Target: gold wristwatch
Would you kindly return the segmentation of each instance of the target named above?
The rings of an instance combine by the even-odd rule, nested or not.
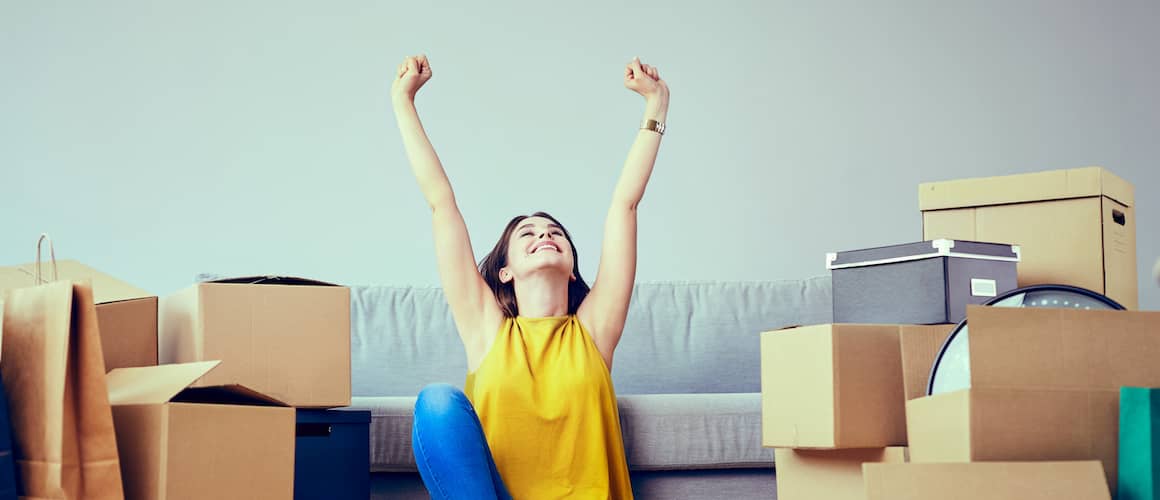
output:
[[[645,119],[641,126],[641,130],[649,130],[654,131],[661,135],[663,135],[666,127],[665,124],[654,119]]]

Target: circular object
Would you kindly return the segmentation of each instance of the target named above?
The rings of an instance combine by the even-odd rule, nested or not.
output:
[[[1004,307],[1067,308],[1093,310],[1121,310],[1126,309],[1110,298],[1086,289],[1065,285],[1033,285],[1004,293],[986,302],[985,306]],[[967,320],[963,319],[952,331],[945,340],[932,367],[927,388],[927,395],[939,394],[969,388],[970,384],[969,334]]]

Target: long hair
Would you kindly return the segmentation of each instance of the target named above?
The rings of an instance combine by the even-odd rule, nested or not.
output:
[[[510,237],[522,221],[530,217],[542,217],[550,220],[560,227],[571,246],[574,263],[572,273],[577,279],[569,281],[568,296],[568,314],[574,314],[590,290],[580,273],[577,250],[569,232],[552,216],[544,212],[536,212],[529,216],[516,216],[509,221],[495,246],[480,262],[479,269],[484,280],[491,289],[504,315],[509,318],[518,316],[519,312],[513,282],[503,283],[499,277],[500,270],[507,265],[507,257]]]

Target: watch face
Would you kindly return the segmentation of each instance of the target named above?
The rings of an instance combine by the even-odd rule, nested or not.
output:
[[[1036,285],[1011,291],[990,300],[984,305],[998,307],[1018,307],[1123,310],[1123,306],[1100,294],[1081,288],[1062,285]],[[946,339],[932,368],[927,389],[927,395],[939,394],[969,388],[970,384],[969,332],[967,321],[963,319]]]

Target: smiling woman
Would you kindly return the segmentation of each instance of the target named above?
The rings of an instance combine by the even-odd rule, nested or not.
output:
[[[520,316],[520,303],[525,304],[525,316],[555,316],[576,313],[580,305],[591,290],[580,274],[578,254],[566,229],[552,216],[543,212],[537,212],[529,216],[517,216],[510,220],[493,249],[481,262],[479,270],[495,297],[506,317]],[[557,289],[531,290],[526,287],[536,281],[524,279],[516,280],[517,275],[525,278],[535,273],[556,273],[568,276],[565,294],[566,301],[561,301],[556,297],[562,292]],[[567,312],[556,310],[544,310],[546,304],[566,303]],[[544,253],[541,249],[554,249],[555,252]],[[549,281],[564,282],[558,279]]]
[[[394,108],[411,168],[432,211],[436,254],[441,283],[466,352],[468,371],[462,392],[446,383],[423,388],[416,401],[412,445],[420,473],[432,498],[570,498],[629,499],[633,496],[622,439],[616,396],[610,374],[614,352],[622,334],[635,277],[637,244],[637,209],[654,166],[668,110],[669,92],[657,69],[634,59],[625,67],[624,86],[646,98],[646,111],[617,183],[607,215],[600,264],[591,289],[580,275],[577,252],[570,235],[560,222],[543,211],[511,219],[491,252],[476,266],[468,234],[447,176],[418,118],[413,96],[433,75],[426,56],[408,57],[400,66],[391,92]]]

